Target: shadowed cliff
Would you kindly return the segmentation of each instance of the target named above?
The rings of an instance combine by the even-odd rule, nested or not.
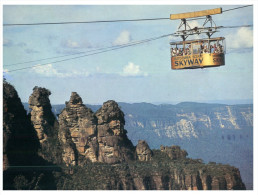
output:
[[[35,87],[29,101],[31,111],[27,116],[16,91],[10,84],[4,82],[4,154],[4,189],[48,189],[71,190],[112,190],[117,189],[158,190],[244,190],[245,186],[241,179],[239,170],[232,166],[213,163],[205,164],[199,159],[195,160],[187,157],[187,152],[178,146],[161,146],[159,150],[151,150],[147,142],[140,139],[135,147],[127,136],[127,132],[124,127],[125,123],[124,114],[116,102],[112,100],[107,101],[95,113],[83,104],[81,97],[76,92],[72,93],[70,99],[60,114],[57,121],[52,113],[49,99],[50,91],[44,88]],[[61,171],[58,166],[62,167]]]

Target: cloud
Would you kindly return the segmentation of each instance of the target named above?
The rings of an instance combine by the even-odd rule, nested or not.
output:
[[[187,22],[191,28],[200,27],[203,25],[200,25],[198,21],[196,20],[192,20]]]
[[[70,40],[64,40],[61,42],[61,46],[64,48],[75,49],[87,48],[91,48],[92,47],[90,43],[89,42],[85,40],[81,42]]]
[[[121,45],[126,44],[130,42],[131,42],[132,38],[131,40],[131,35],[129,31],[124,30],[124,31],[121,32],[117,38],[113,41],[113,45]]]
[[[32,68],[33,71],[38,74],[47,77],[56,77],[60,78],[75,77],[82,76],[86,77],[90,76],[90,73],[84,70],[78,71],[74,70],[67,72],[61,72],[56,69],[51,65],[53,64],[48,64],[44,66],[39,66],[40,64],[35,67]]]
[[[249,49],[253,47],[253,31],[252,29],[241,27],[243,28],[238,29],[237,33],[233,34],[233,33],[226,36],[227,48],[231,50],[244,49]]]
[[[121,75],[124,76],[133,76],[131,77],[140,76],[148,76],[148,74],[144,72],[143,72],[140,70],[140,66],[138,65],[133,64],[135,63],[129,62],[128,65],[126,65],[123,69],[123,71]]]

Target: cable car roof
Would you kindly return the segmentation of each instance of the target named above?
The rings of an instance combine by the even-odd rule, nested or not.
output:
[[[205,16],[219,14],[223,13],[222,12],[222,8],[216,8],[214,9],[199,11],[185,13],[173,14],[170,15],[170,19],[173,20],[180,19],[193,18]]]
[[[210,38],[198,39],[192,40],[184,41],[170,42],[170,45],[174,45],[187,44],[199,42],[204,41],[212,41],[223,40],[226,38],[222,37],[217,37],[215,38]]]

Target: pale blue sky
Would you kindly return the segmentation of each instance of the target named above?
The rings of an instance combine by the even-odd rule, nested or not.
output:
[[[59,63],[50,63],[59,59],[48,60],[34,63],[12,66],[3,66],[4,70],[8,70],[41,64],[49,63],[49,65],[37,68],[7,73],[7,80],[14,85],[23,101],[27,102],[34,86],[46,87],[52,91],[50,98],[53,104],[61,104],[68,100],[72,91],[78,92],[83,99],[84,103],[98,104],[111,99],[121,102],[169,102],[223,100],[240,100],[253,99],[253,28],[240,28],[238,29],[222,29],[215,36],[225,36],[227,41],[226,66],[216,68],[195,70],[171,70],[169,42],[172,38],[165,38],[136,46],[101,54]],[[96,48],[111,46],[154,37],[175,32],[181,21],[160,20],[156,21],[85,24],[27,26],[3,27],[3,59],[4,65],[85,51]],[[11,6],[3,5],[3,23],[65,22],[70,21],[86,21],[149,18],[166,18],[172,13],[180,13],[222,7],[224,10],[240,6],[238,5],[210,5],[206,6],[188,5],[161,5],[149,6],[145,5],[125,6],[106,6],[102,5],[92,6],[38,6]],[[229,26],[253,24],[253,7],[248,7],[237,11],[231,11],[212,17],[218,26]],[[191,22],[193,26],[202,24],[203,20]]]

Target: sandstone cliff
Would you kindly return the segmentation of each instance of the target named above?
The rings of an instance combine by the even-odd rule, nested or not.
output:
[[[61,150],[60,145],[58,138],[58,123],[51,109],[52,107],[50,103],[49,96],[51,93],[50,91],[44,88],[38,87],[34,87],[33,92],[30,97],[29,100],[30,113],[29,116],[35,130],[36,130],[38,139],[40,142],[40,147],[39,154],[45,159],[49,161],[57,164],[61,164],[62,162],[60,150]]]
[[[198,160],[193,160],[188,158],[173,160],[164,152],[158,150],[154,150],[152,160],[150,161],[133,161],[130,163],[124,163],[109,165],[111,164],[88,164],[87,166],[75,169],[74,173],[71,177],[71,180],[66,180],[66,186],[63,186],[61,182],[59,186],[62,190],[66,189],[89,190],[167,190],[244,190],[245,186],[241,180],[239,170],[228,165],[214,164],[210,164],[206,165]],[[179,153],[183,151],[178,150]]]
[[[150,148],[149,147],[149,146],[145,140],[139,140],[137,145],[136,148],[136,153],[139,161],[150,161],[152,157],[153,154]]]
[[[73,92],[70,98],[69,102],[66,102],[66,107],[59,116],[59,138],[62,144],[63,148],[63,159],[66,164],[77,165],[83,162],[78,162],[79,158],[79,155],[86,158],[93,162],[96,162],[98,158],[97,130],[97,120],[92,111],[84,105],[81,98],[77,93]]]
[[[125,124],[124,114],[115,101],[107,101],[95,114],[84,105],[81,98],[77,93],[73,92],[65,107],[59,116],[59,126],[51,110],[49,98],[50,92],[44,88],[35,87],[29,101],[31,110],[29,116],[27,116],[16,91],[10,84],[4,82],[4,100],[3,104],[4,118],[3,126],[4,134],[3,154],[4,168],[4,189],[54,189],[85,190],[106,189],[168,190],[228,190],[235,189],[244,190],[245,186],[241,179],[239,170],[231,166],[213,163],[205,164],[200,160],[187,159],[187,153],[178,146],[165,147],[161,146],[160,150],[151,150],[146,141],[140,140],[135,148],[127,136],[127,132],[124,128]],[[62,161],[66,164],[61,172],[53,163],[62,165]]]
[[[4,82],[3,87],[3,157],[4,163],[3,170],[7,169],[9,165],[21,165],[31,163],[32,158],[37,152],[39,147],[39,143],[37,137],[24,108],[18,95],[16,91],[13,86],[6,82]]]
[[[117,103],[113,101],[108,101],[103,104],[103,106],[96,112],[96,116],[98,120],[98,137],[99,151],[99,155],[98,162],[114,163],[123,162],[127,162],[131,160],[134,160],[135,156],[135,149],[132,143],[127,137],[127,132],[124,128],[125,122],[124,117],[124,113],[120,109]]]
[[[75,92],[73,92],[70,98],[69,102],[67,102],[65,107],[59,116],[59,125],[60,123],[59,137],[63,146],[63,160],[67,165],[72,164],[72,165],[83,164],[85,160],[89,160],[92,162],[99,162],[114,163],[128,161],[134,159],[134,147],[126,135],[126,131],[124,128],[124,114],[119,108],[116,102],[112,101],[106,102],[95,114],[83,104],[81,97]]]
[[[52,172],[54,168],[49,169],[43,168],[48,166],[52,167],[52,164],[47,162],[39,156],[38,157],[38,152],[40,148],[40,143],[36,132],[28,116],[14,87],[8,83],[4,81],[3,86],[3,189],[13,190],[16,189],[56,189],[54,178]]]
[[[212,104],[207,104],[186,102],[175,105],[156,105],[143,103],[141,104],[131,104],[121,103],[122,109],[128,113],[125,118],[127,122],[126,128],[129,130],[129,134],[138,134],[142,136],[146,133],[140,134],[140,132],[148,131],[154,135],[159,137],[183,139],[200,138],[209,134],[215,131],[220,131],[236,130],[241,131],[253,127],[253,110],[252,105],[234,105]]]

